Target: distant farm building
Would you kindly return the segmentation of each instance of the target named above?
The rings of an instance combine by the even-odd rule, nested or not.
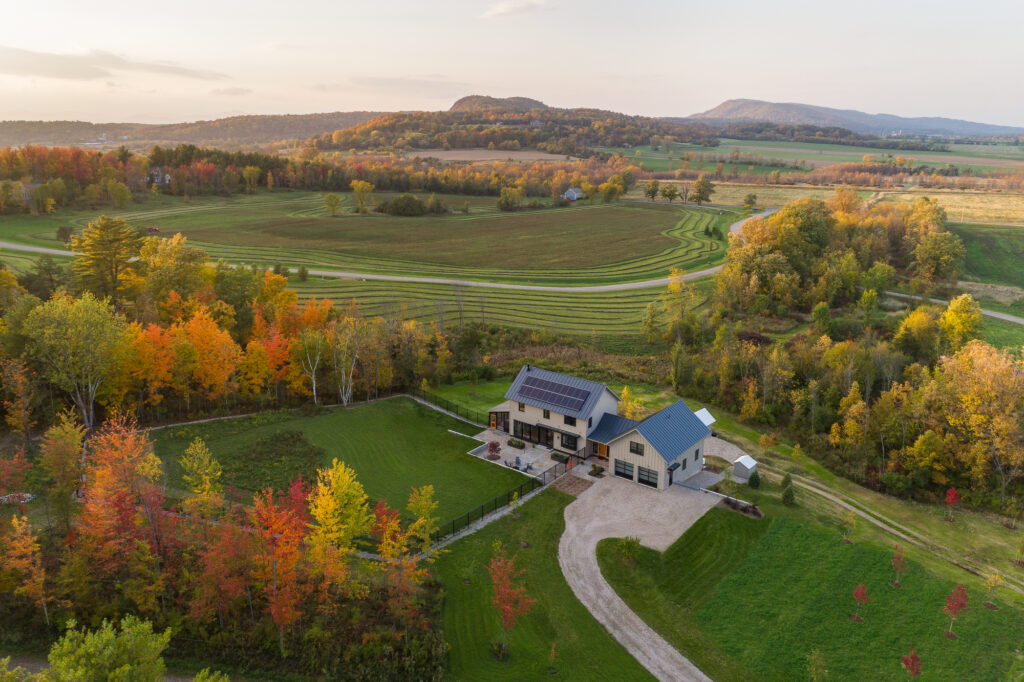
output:
[[[581,188],[577,187],[568,189],[564,194],[563,192],[562,198],[569,201],[574,201],[586,198],[586,195]]]

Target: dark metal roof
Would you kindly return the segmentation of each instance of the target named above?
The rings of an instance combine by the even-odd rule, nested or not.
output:
[[[609,413],[606,413],[601,419],[596,428],[588,435],[588,439],[600,443],[608,444],[618,436],[634,428],[638,423],[637,421]]]
[[[603,384],[525,365],[520,371],[505,395],[506,399],[527,404],[584,420],[589,417],[604,391],[612,392]],[[563,386],[580,396],[582,403],[578,401],[563,401],[570,403],[561,405],[542,398],[547,392],[534,391],[524,383],[531,377]],[[553,396],[547,396],[552,400],[557,399]],[[587,397],[581,396],[584,391]]]
[[[710,435],[711,431],[683,401],[678,401],[640,422],[635,428],[649,442],[666,462],[671,462],[679,456]]]

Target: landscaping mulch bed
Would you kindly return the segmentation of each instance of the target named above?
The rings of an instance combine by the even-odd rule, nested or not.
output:
[[[582,493],[594,484],[592,482],[571,474],[561,476],[558,480],[551,484],[551,486],[565,493],[575,497]]]
[[[999,610],[999,607],[995,604],[991,602],[987,601],[982,603],[984,604],[983,605],[986,609],[994,611]]]
[[[854,614],[850,614],[850,620],[857,623],[863,623],[863,619],[858,615]]]

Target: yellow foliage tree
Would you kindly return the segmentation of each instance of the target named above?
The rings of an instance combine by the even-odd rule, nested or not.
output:
[[[369,531],[372,519],[367,500],[367,496],[354,471],[344,463],[334,459],[329,468],[318,470],[318,477],[309,497],[310,513],[314,520],[313,533],[314,541],[325,541],[344,553],[350,550],[355,539]]]

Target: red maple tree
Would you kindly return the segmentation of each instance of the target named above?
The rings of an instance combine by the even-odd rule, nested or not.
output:
[[[864,604],[868,603],[869,597],[866,593],[866,584],[860,584],[854,589],[853,596],[857,606],[854,615],[858,620],[860,618],[859,613],[860,607]]]
[[[952,630],[956,617],[961,613],[966,611],[969,599],[965,588],[961,585],[957,585],[950,593],[947,597],[944,612],[950,617],[951,621],[947,636],[953,638]]]
[[[960,499],[957,490],[954,488],[949,488],[946,493],[946,499],[948,518],[951,521],[953,517],[953,509]]]
[[[901,657],[901,663],[913,679],[919,676],[921,671],[921,665],[919,657],[913,647],[911,646],[910,655]]]
[[[900,585],[900,575],[905,571],[907,563],[906,560],[906,554],[902,552],[899,545],[897,543],[893,552],[891,560],[891,565],[894,571],[895,575],[893,586],[898,588]]]
[[[502,623],[502,631],[501,652],[506,651],[506,634],[515,624],[520,616],[527,614],[536,600],[526,594],[525,588],[521,585],[516,585],[514,581],[524,573],[524,569],[515,569],[515,557],[507,557],[503,548],[499,549],[496,554],[491,560],[489,567],[489,572],[495,591],[492,606],[500,612]]]

